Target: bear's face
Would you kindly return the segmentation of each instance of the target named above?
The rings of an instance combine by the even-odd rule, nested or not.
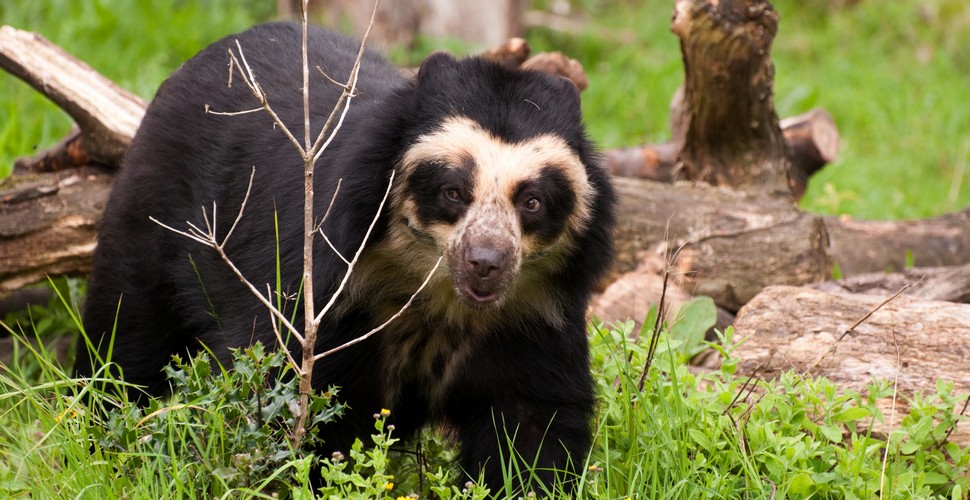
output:
[[[455,116],[444,119],[438,128],[420,136],[407,151],[400,164],[400,181],[394,190],[392,210],[398,216],[391,231],[399,245],[444,256],[454,293],[468,306],[478,308],[501,305],[511,295],[522,274],[536,273],[543,274],[562,263],[561,255],[571,247],[572,236],[582,232],[589,221],[594,191],[588,179],[583,162],[561,137],[548,133],[513,142],[507,142],[487,131],[469,118]]]

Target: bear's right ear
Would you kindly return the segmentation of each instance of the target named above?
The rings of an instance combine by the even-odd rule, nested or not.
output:
[[[445,74],[452,68],[456,66],[458,61],[449,53],[442,51],[434,51],[422,62],[418,70],[417,79],[419,86],[423,86],[431,81],[440,79]]]

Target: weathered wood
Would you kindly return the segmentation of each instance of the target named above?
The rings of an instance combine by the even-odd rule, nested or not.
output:
[[[926,219],[894,221],[857,220],[847,216],[837,217],[826,217],[825,222],[829,232],[834,260],[840,267],[843,277],[866,273],[904,270],[908,264],[923,267],[955,266],[970,263],[970,206],[960,211]]]
[[[831,259],[828,253],[828,237],[822,217],[799,211],[790,199],[753,195],[704,185],[666,184],[640,180],[615,178],[615,184],[621,198],[616,236],[618,271],[623,272],[633,271],[638,265],[642,251],[656,251],[658,245],[670,245],[679,250],[674,281],[690,293],[711,296],[719,306],[734,312],[766,286],[774,284],[799,285],[823,281],[831,276]]]
[[[807,188],[808,180],[813,174],[826,165],[836,160],[839,152],[839,136],[837,127],[834,120],[828,112],[822,109],[813,109],[801,115],[782,119],[780,123],[785,141],[791,153],[791,167],[788,173],[789,179],[789,185],[796,199],[800,199]]]
[[[582,66],[577,60],[570,58],[560,52],[557,51],[553,52],[545,52],[534,55],[524,62],[521,67],[527,69],[544,72],[564,77],[572,81],[581,91],[586,89],[589,83]]]
[[[786,146],[773,105],[773,67],[770,57],[770,47],[778,28],[778,15],[767,2],[756,0],[677,0],[671,29],[680,39],[685,72],[684,95],[684,139],[680,157],[686,179],[768,195],[791,196],[787,175],[790,168],[790,153]]]
[[[611,149],[604,152],[603,157],[605,168],[614,176],[626,177],[651,180],[661,182],[672,182],[675,178],[675,171],[680,148],[675,142],[659,144],[647,144],[630,147]]]
[[[642,324],[651,306],[660,304],[662,298],[667,312],[665,319],[672,322],[683,304],[691,299],[692,295],[676,284],[668,281],[664,290],[663,272],[665,264],[664,257],[654,253],[644,253],[640,259],[640,266],[633,271],[621,274],[613,280],[603,292],[595,296],[590,306],[590,315],[609,324],[616,324],[631,320],[638,326]],[[713,327],[722,331],[733,323],[734,315],[728,311],[719,307],[717,321]]]
[[[0,66],[28,83],[53,101],[73,118],[80,128],[82,147],[92,161],[115,166],[126,150],[144,114],[146,106],[141,99],[118,86],[105,77],[38,34],[20,30],[4,25],[0,30]]]
[[[26,285],[44,280],[47,276],[66,275],[85,275],[90,269],[92,252],[95,245],[98,224],[111,187],[113,176],[108,170],[96,167],[83,167],[44,174],[16,175],[0,181],[0,298]]]
[[[825,376],[841,387],[861,391],[873,379],[898,380],[897,423],[905,412],[905,400],[914,394],[935,392],[937,379],[953,381],[957,393],[967,394],[970,390],[970,371],[966,370],[970,354],[970,305],[920,299],[903,295],[888,302],[841,339],[842,335],[885,300],[887,296],[833,293],[802,287],[768,287],[741,309],[735,321],[736,339],[744,339],[734,352],[741,360],[738,366],[739,373],[751,375],[767,367],[762,376],[772,378],[782,371],[794,369],[804,372],[810,369],[813,376]],[[961,424],[950,438],[953,442],[970,445],[970,426]],[[888,417],[889,400],[882,400],[878,403]],[[901,356],[897,364],[894,336]]]
[[[970,304],[970,263],[961,266],[951,267],[913,268],[893,273],[874,273],[858,275],[835,281],[829,281],[815,285],[813,288],[835,294],[847,294],[890,295],[905,286],[911,286],[906,295],[927,300],[931,300]]]

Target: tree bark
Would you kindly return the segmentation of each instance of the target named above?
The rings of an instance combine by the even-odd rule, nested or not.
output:
[[[954,267],[913,268],[894,273],[873,273],[859,275],[835,281],[825,282],[814,286],[815,289],[835,294],[845,294],[890,295],[905,286],[911,286],[907,294],[920,299],[970,304],[970,263]]]
[[[838,159],[839,135],[837,127],[830,114],[822,109],[813,109],[806,113],[781,120],[783,139],[792,153],[791,169],[789,173],[790,186],[796,199],[800,199],[806,189],[809,178],[825,165]],[[607,150],[604,154],[604,163],[610,173],[617,176],[647,179],[662,182],[675,181],[679,155],[683,138],[675,138],[683,132],[676,117],[682,115],[682,106],[672,105],[671,122],[675,139],[667,143],[645,145]]]
[[[684,140],[680,158],[686,179],[763,195],[792,197],[787,174],[790,169],[790,152],[786,146],[773,105],[773,65],[770,58],[770,48],[778,27],[778,15],[767,2],[756,0],[677,0],[671,30],[680,38],[685,72],[684,97]]]
[[[857,274],[903,270],[908,266],[932,267],[961,265],[970,262],[970,206],[960,211],[926,219],[894,221],[857,220],[847,216],[839,217],[826,217],[826,224],[829,229],[833,255],[844,276],[852,276]]]
[[[621,199],[616,233],[617,267],[621,273],[635,270],[644,251],[656,252],[667,246],[680,250],[676,254],[674,282],[692,294],[710,295],[719,306],[735,312],[762,289],[771,284],[801,285],[823,281],[831,277],[831,257],[828,252],[828,234],[822,217],[798,211],[790,199],[747,194],[703,185],[667,184],[629,179],[617,178],[613,180]]]
[[[0,300],[21,287],[44,280],[47,276],[66,275],[85,275],[90,271],[91,257],[96,242],[97,228],[114,178],[110,171],[99,167],[81,167],[51,173],[15,175],[0,182]]]
[[[671,184],[616,177],[614,183],[620,196],[616,234],[617,272],[633,272],[644,259],[644,252],[657,253],[667,246],[682,247],[676,265],[676,283],[692,294],[710,295],[718,305],[730,311],[736,311],[762,289],[770,285],[804,285],[828,281],[836,263],[845,277],[905,268],[908,253],[918,266],[961,266],[970,264],[970,209],[929,219],[909,221],[860,221],[842,217],[825,217],[800,211],[790,200],[742,193],[703,185]],[[951,288],[961,289],[961,274],[951,274],[947,279]],[[943,278],[933,282],[936,288],[944,286]]]
[[[966,361],[970,356],[970,337],[966,334],[970,319],[970,305],[928,300],[902,295],[877,308],[888,296],[839,293],[830,293],[816,289],[780,286],[767,288],[740,311],[735,322],[735,338],[743,339],[733,353],[742,360],[737,367],[739,373],[773,378],[783,371],[794,369],[812,376],[825,376],[840,387],[862,391],[872,379],[897,380],[898,392],[896,422],[906,413],[906,399],[918,393],[926,394],[935,392],[937,379],[953,381],[956,393],[970,393],[970,372],[966,368]],[[961,423],[951,437],[951,441],[970,446],[970,426]],[[879,404],[888,420],[890,400],[880,400]],[[869,317],[853,328],[854,324],[870,313]],[[900,355],[897,362],[896,344]]]

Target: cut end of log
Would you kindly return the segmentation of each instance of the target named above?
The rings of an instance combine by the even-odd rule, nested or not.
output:
[[[840,143],[838,128],[833,118],[825,109],[815,108],[803,114],[780,120],[780,125],[787,140],[794,149],[798,143],[805,142],[805,148],[815,152],[823,165],[837,160],[839,151]]]

